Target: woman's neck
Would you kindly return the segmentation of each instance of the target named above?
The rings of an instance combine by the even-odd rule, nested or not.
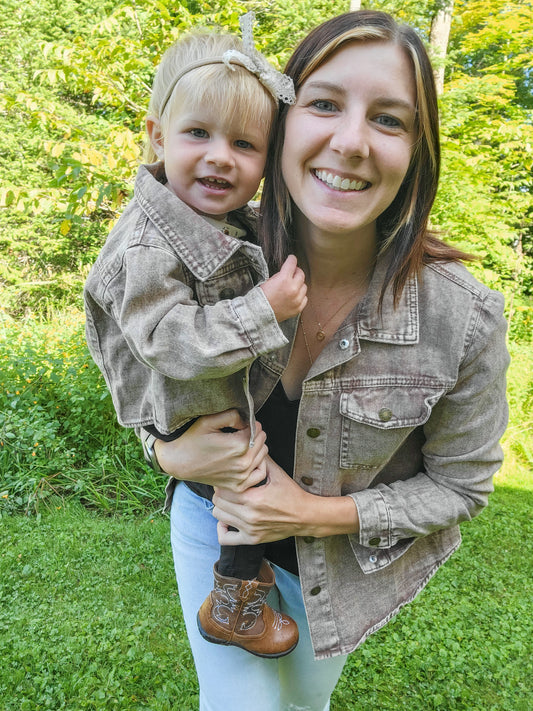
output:
[[[352,235],[342,234],[327,234],[312,228],[297,229],[297,242],[299,249],[298,257],[301,266],[307,274],[308,283],[317,289],[326,290],[353,286],[359,283],[362,287],[368,285],[374,269],[377,253],[377,241],[374,226],[369,226],[368,230],[362,230]]]
[[[373,235],[334,235],[317,234],[315,230],[297,230],[299,248],[297,256],[301,267],[307,272],[308,302],[300,316],[290,360],[282,377],[282,383],[289,398],[295,399],[301,396],[302,383],[310,368],[348,315],[364,297],[370,283],[376,259],[377,243]]]

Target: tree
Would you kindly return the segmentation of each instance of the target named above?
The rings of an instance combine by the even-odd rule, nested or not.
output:
[[[449,37],[451,28],[454,0],[443,0],[436,6],[436,11],[432,18],[431,23],[429,40],[435,66],[435,79],[438,93],[442,94],[444,86],[445,66],[445,62]]]
[[[442,99],[443,152],[444,158],[442,187],[433,217],[437,225],[448,230],[461,244],[482,255],[482,278],[491,285],[504,291],[510,301],[520,306],[511,324],[514,332],[531,339],[531,296],[533,292],[532,266],[533,258],[533,121],[531,93],[531,79],[533,67],[533,3],[505,0],[456,0],[454,20],[451,33],[445,87]]]

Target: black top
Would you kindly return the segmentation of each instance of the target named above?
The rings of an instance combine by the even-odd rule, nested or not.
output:
[[[269,454],[275,462],[283,468],[288,475],[293,476],[294,462],[294,451],[299,404],[299,400],[288,400],[280,380],[275,388],[258,413],[257,418],[266,433]],[[297,575],[298,570],[294,537],[269,543],[265,547],[265,556],[268,560]],[[204,498],[211,500],[213,495],[213,488],[208,485],[191,482],[185,482],[193,491]]]
[[[261,424],[267,436],[267,442],[270,457],[284,469],[287,474],[292,477],[294,469],[294,455],[297,421],[300,401],[288,399],[280,380],[268,399],[258,413],[257,418]],[[294,537],[266,544],[265,556],[268,560],[297,575],[298,570]]]

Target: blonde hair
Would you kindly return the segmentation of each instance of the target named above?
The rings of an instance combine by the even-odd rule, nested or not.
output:
[[[222,57],[223,53],[232,49],[241,51],[242,42],[234,36],[207,32],[188,35],[174,43],[164,54],[155,76],[147,115],[160,121],[162,133],[166,135],[170,119],[185,105],[188,111],[195,111],[206,105],[216,106],[223,123],[231,123],[237,116],[243,127],[254,121],[268,136],[277,107],[273,97],[252,73],[240,65],[232,64],[230,68],[224,64],[208,64],[188,70],[177,82],[168,101],[161,112],[161,108],[169,87],[174,83],[176,78],[188,65],[215,57]],[[144,158],[147,164],[158,160],[152,145],[147,140]]]

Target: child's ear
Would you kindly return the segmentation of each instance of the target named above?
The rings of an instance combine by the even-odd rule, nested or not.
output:
[[[164,140],[159,119],[149,115],[146,120],[146,127],[150,142],[153,149],[158,158],[162,160],[164,156]]]

